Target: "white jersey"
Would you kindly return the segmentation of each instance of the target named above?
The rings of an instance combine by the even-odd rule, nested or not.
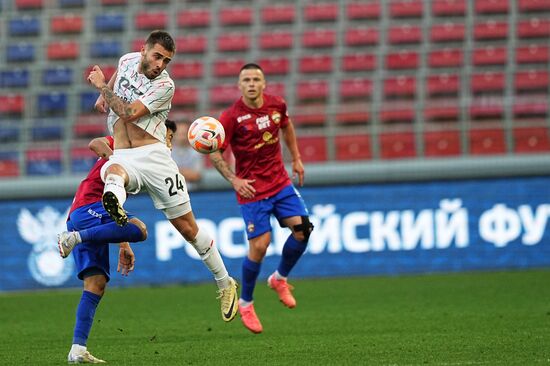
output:
[[[164,143],[166,138],[166,127],[164,123],[170,110],[175,87],[174,83],[166,70],[154,79],[149,79],[143,74],[138,72],[141,59],[141,52],[133,52],[122,56],[119,61],[117,71],[117,75],[113,89],[114,93],[124,101],[131,103],[137,100],[141,101],[150,113],[133,122],[135,124],[159,140]],[[108,116],[108,124],[109,132],[113,135],[113,127],[119,117],[112,109]]]

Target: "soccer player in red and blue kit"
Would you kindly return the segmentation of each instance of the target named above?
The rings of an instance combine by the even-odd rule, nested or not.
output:
[[[210,160],[223,177],[229,181],[235,190],[245,224],[249,243],[249,252],[242,265],[242,289],[239,301],[239,310],[244,326],[254,333],[262,333],[263,327],[254,309],[253,300],[253,293],[262,262],[271,241],[270,216],[274,215],[282,227],[288,227],[291,231],[283,247],[281,260],[276,271],[269,276],[268,285],[277,292],[279,299],[285,306],[292,308],[296,306],[296,301],[291,292],[292,287],[287,283],[287,276],[305,251],[310,234],[313,229],[305,203],[293,185],[284,166],[279,138],[281,130],[283,139],[292,157],[292,165],[293,179],[297,177],[299,185],[303,186],[304,170],[297,144],[294,127],[288,116],[286,104],[282,97],[263,94],[266,84],[263,71],[259,65],[251,63],[243,66],[240,71],[238,84],[242,97],[222,113],[220,120],[224,127],[226,138],[221,150],[210,154]],[[232,171],[221,153],[230,145],[235,157],[236,171]]]

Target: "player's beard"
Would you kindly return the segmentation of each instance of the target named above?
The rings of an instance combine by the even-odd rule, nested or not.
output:
[[[147,78],[152,79],[156,78],[159,74],[160,76],[160,72],[156,73],[154,71],[152,68],[150,63],[146,60],[142,60],[141,64],[141,68],[143,73]]]

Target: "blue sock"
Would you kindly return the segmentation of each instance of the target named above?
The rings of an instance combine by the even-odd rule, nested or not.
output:
[[[290,234],[283,247],[281,260],[278,269],[279,274],[284,277],[287,277],[290,272],[305,251],[307,246],[307,242],[301,242],[297,240]]]
[[[143,235],[140,229],[136,225],[129,223],[121,227],[114,222],[100,225],[79,231],[83,243],[84,242],[113,243],[126,242],[138,242],[143,241]]]
[[[96,309],[102,297],[91,292],[84,290],[82,294],[80,302],[77,308],[76,317],[76,321],[73,338],[73,344],[77,344],[85,346],[92,326]]]
[[[242,268],[242,283],[241,298],[245,301],[249,302],[253,300],[253,293],[255,286],[257,278],[260,272],[261,264],[250,260],[247,256],[243,261]]]

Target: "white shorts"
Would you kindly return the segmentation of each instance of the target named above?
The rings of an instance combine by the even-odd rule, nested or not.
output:
[[[101,176],[104,180],[104,174],[106,169],[113,164],[117,164],[123,167],[126,171],[129,177],[129,182],[126,187],[126,191],[131,194],[136,194],[143,189],[147,190],[154,203],[155,208],[162,209],[172,208],[184,204],[188,204],[190,200],[184,177],[180,173],[177,165],[172,158],[170,150],[165,144],[159,142],[141,147],[126,149],[115,149],[108,162],[104,164],[101,170]]]

